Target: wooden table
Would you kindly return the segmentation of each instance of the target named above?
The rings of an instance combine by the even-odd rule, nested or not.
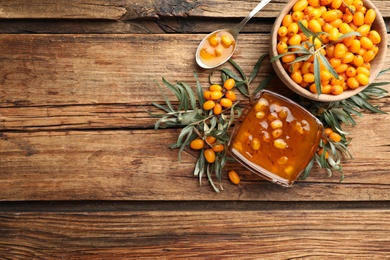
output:
[[[223,177],[223,191],[215,193],[205,179],[202,186],[192,174],[197,154],[186,149],[179,163],[176,151],[167,146],[175,142],[180,129],[153,130],[155,120],[145,111],[154,109],[152,102],[163,104],[164,100],[156,85],[164,77],[171,82],[183,81],[195,88],[194,70],[206,88],[210,71],[197,68],[193,54],[201,39],[214,29],[229,28],[237,23],[256,5],[258,1],[105,1],[101,0],[81,1],[16,0],[0,1],[0,179],[0,259],[48,258],[53,259],[102,258],[155,258],[188,257],[281,259],[286,258],[386,258],[390,249],[390,115],[365,113],[363,117],[356,117],[357,126],[344,126],[352,139],[350,150],[356,159],[344,163],[345,181],[339,182],[339,174],[329,177],[317,166],[306,180],[297,182],[292,188],[283,188],[261,179],[233,162],[229,167],[239,170],[241,184],[233,185],[227,178],[226,170]],[[259,57],[268,51],[270,29],[276,16],[288,0],[271,2],[247,24],[239,37],[238,49],[233,58],[248,74]],[[389,24],[390,1],[376,0],[376,4]],[[261,68],[256,82],[263,80],[272,70],[268,59]],[[390,96],[372,102],[386,112],[390,112]],[[275,78],[270,88],[288,96],[290,92]],[[390,81],[390,73],[381,76],[380,81]],[[390,67],[389,51],[384,68]]]

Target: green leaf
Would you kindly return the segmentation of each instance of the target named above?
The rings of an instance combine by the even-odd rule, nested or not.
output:
[[[262,90],[266,88],[271,80],[275,75],[273,74],[271,74],[267,76],[264,80],[260,82],[259,86],[254,90],[253,95],[255,95],[261,91]]]
[[[191,87],[187,84],[183,82],[180,84],[183,85],[187,92],[187,94],[189,98],[190,104],[192,109],[195,109],[196,107],[196,98],[194,93]]]
[[[215,185],[212,179],[211,174],[212,170],[210,168],[210,164],[207,164],[207,168],[206,170],[208,179],[211,185],[215,191],[219,193],[220,191]]]
[[[165,94],[160,85],[156,82],[157,85],[164,98],[167,105],[170,111],[170,112],[174,112],[174,110],[169,99],[168,98]]]
[[[233,78],[236,82],[240,81],[244,81],[243,79],[238,76],[233,72],[229,69],[228,68],[224,68],[221,70],[231,78]]]
[[[162,79],[162,80],[166,87],[167,87],[174,93],[178,100],[180,100],[181,96],[181,94],[179,90],[173,85],[167,81],[163,76]]]
[[[249,77],[249,82],[252,82],[253,80],[256,76],[261,66],[261,64],[264,59],[268,54],[265,54],[261,55],[253,69]]]
[[[338,74],[331,65],[327,59],[323,54],[319,52],[318,54],[321,61],[321,62],[325,67],[331,74],[331,75],[337,79],[339,79],[339,75]]]
[[[194,126],[190,125],[188,125],[182,129],[177,139],[177,142],[175,144],[171,144],[170,146],[172,149],[180,147],[182,143],[183,138],[186,136],[191,134],[193,130]]]
[[[388,68],[383,70],[379,72],[377,77],[378,77],[388,72],[389,70],[390,72],[390,67]]]
[[[236,80],[236,87],[239,91],[242,94],[248,97],[250,96],[248,91],[246,83],[242,81],[238,81],[238,83]]]
[[[246,75],[245,74],[242,69],[238,66],[236,62],[233,61],[235,60],[229,59],[229,61],[237,71],[239,71],[241,75],[243,80],[246,81],[247,81]]]
[[[346,38],[353,36],[360,36],[362,35],[358,32],[352,31],[354,32],[349,32],[340,36],[336,41],[337,42],[339,42],[345,39]]]
[[[315,55],[314,60],[314,70],[315,84],[317,93],[319,96],[322,92],[321,86],[320,69],[320,64],[319,60],[318,55]]]
[[[298,25],[300,29],[305,35],[306,36],[308,37],[313,36],[316,34],[310,30],[300,21],[298,21]]]
[[[196,80],[196,90],[199,103],[200,107],[202,107],[205,101],[203,93],[203,90],[200,83],[196,72],[194,72],[194,76]]]

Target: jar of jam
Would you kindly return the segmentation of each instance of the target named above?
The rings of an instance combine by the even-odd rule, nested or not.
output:
[[[229,144],[229,153],[239,162],[256,174],[266,179],[283,186],[291,186],[294,182],[304,170],[315,154],[322,136],[323,127],[320,121],[304,108],[291,100],[273,92],[264,90],[257,94],[254,100],[243,112],[235,126]]]

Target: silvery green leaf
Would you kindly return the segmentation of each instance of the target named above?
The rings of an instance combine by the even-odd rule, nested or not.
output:
[[[244,82],[245,81],[246,83],[247,79],[246,76],[242,69],[238,66],[236,62],[233,61],[235,60],[229,59],[229,62],[232,64],[235,69],[237,69],[241,75]]]
[[[196,80],[196,90],[199,103],[200,106],[202,107],[205,101],[203,93],[203,90],[200,83],[197,75],[195,71],[194,74],[194,76]]]
[[[236,88],[244,95],[248,97],[249,97],[249,93],[245,82],[241,81],[237,82],[236,83]]]
[[[319,55],[315,55],[314,60],[314,72],[315,82],[316,90],[319,96],[322,92],[321,86],[320,71],[320,64],[318,56]]]
[[[265,54],[261,55],[254,67],[249,77],[249,82],[252,82],[254,78],[255,78],[258,73],[259,70],[261,66],[261,64],[264,59],[268,54]]]
[[[220,192],[220,191],[215,185],[212,179],[211,174],[210,163],[209,165],[208,163],[207,168],[206,170],[208,179],[211,185],[216,192]]]
[[[192,109],[195,109],[196,107],[196,98],[194,93],[192,89],[187,83],[183,82],[181,84],[183,85],[186,90],[187,94],[189,98],[190,104]]]
[[[166,103],[168,107],[170,112],[174,112],[174,110],[172,106],[170,101],[163,91],[160,85],[156,82],[157,85],[164,98]]]
[[[337,42],[339,42],[345,39],[346,38],[353,36],[360,36],[362,35],[358,32],[354,31],[347,33],[340,36],[336,41]]]
[[[243,79],[238,76],[233,72],[230,69],[224,68],[223,67],[222,71],[227,74],[230,78],[233,78],[236,82],[240,81],[244,81]]]
[[[323,54],[319,52],[318,54],[320,58],[321,62],[325,67],[331,74],[331,75],[337,79],[339,79],[339,75],[338,74],[331,65],[327,59]]]
[[[266,77],[263,81],[261,81],[259,85],[255,90],[253,93],[253,95],[255,95],[265,88],[266,87],[267,87],[269,83],[274,76],[274,74],[271,74],[267,76]]]

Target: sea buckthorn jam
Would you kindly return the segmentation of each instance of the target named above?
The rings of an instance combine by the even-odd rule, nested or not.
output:
[[[223,30],[212,34],[204,41],[202,47],[201,45],[199,56],[201,60],[205,65],[209,66],[213,66],[218,64],[224,61],[227,57],[231,55],[234,49],[235,43],[234,37],[228,32]]]
[[[290,100],[272,92],[268,91],[263,91],[258,94],[255,100],[243,113],[235,127],[229,145],[230,154],[250,170],[265,178],[283,186],[291,186],[313,157],[321,139],[322,131],[322,125],[320,121],[302,107]]]

